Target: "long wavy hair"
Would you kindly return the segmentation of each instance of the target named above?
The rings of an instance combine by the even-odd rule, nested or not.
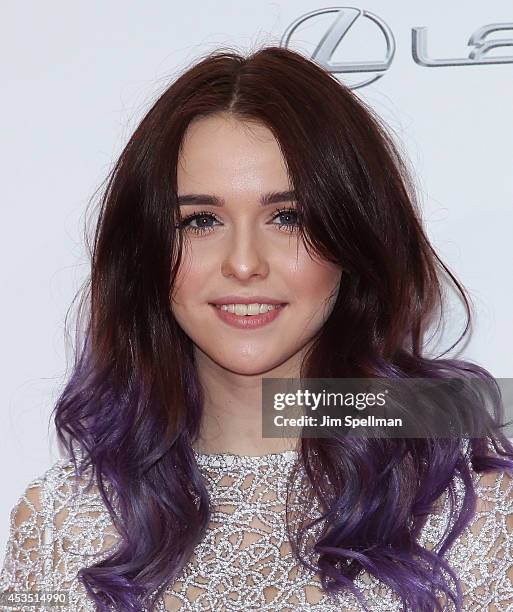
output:
[[[165,89],[138,125],[104,183],[92,248],[91,273],[84,288],[85,334],[77,336],[72,373],[56,403],[54,416],[59,444],[63,444],[79,476],[89,467],[120,537],[109,555],[78,573],[98,610],[153,610],[157,598],[177,578],[206,532],[210,515],[209,496],[193,453],[204,406],[191,341],[173,317],[169,301],[182,253],[183,239],[177,202],[176,169],[181,142],[191,119],[225,111],[241,121],[258,121],[270,129],[280,145],[297,198],[301,237],[308,249],[344,269],[335,306],[302,361],[302,378],[423,378],[476,377],[497,384],[490,372],[471,362],[443,357],[469,333],[472,314],[467,292],[437,255],[423,229],[411,170],[388,129],[362,99],[311,60],[284,48],[270,45],[243,56],[226,47],[204,55]],[[513,447],[497,421],[487,437],[471,438],[465,449],[464,438],[338,439],[300,438],[297,466],[302,466],[328,525],[312,546],[319,559],[315,566],[301,556],[299,542],[313,525],[307,521],[290,537],[297,560],[317,572],[326,593],[347,589],[362,597],[353,580],[364,569],[391,587],[411,610],[441,610],[437,593],[461,610],[462,594],[458,580],[442,556],[475,512],[476,497],[468,462],[478,472],[513,469]],[[415,540],[440,494],[452,490],[458,473],[465,485],[465,500],[450,532],[435,550],[424,549]],[[464,331],[453,345],[435,358],[425,355],[427,330],[438,312],[438,327],[443,318],[445,298],[443,280],[461,296],[467,318]],[[497,389],[492,398],[497,414],[501,413],[502,399]],[[441,571],[445,569],[456,582],[456,593]]]

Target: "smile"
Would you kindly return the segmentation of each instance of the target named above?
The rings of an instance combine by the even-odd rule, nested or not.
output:
[[[261,327],[270,323],[278,317],[287,304],[227,304],[217,305],[211,304],[219,318],[224,322],[235,327],[243,329],[253,329]]]
[[[222,310],[242,316],[248,315],[252,316],[256,315],[263,314],[280,306],[279,304],[266,304],[255,303],[251,304],[229,304],[215,305]]]

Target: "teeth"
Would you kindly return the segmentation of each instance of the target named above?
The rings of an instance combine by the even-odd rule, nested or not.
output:
[[[268,304],[261,304],[256,303],[252,304],[231,304],[216,306],[221,309],[235,314],[240,316],[253,315],[263,314],[269,311],[280,307],[280,305]]]

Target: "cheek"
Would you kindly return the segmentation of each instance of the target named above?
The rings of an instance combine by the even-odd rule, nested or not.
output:
[[[198,295],[205,282],[205,272],[197,262],[202,261],[196,257],[193,257],[191,253],[184,254],[175,279],[171,302],[172,308],[183,308],[191,299]]]
[[[289,285],[296,296],[296,299],[303,300],[305,304],[313,304],[318,306],[320,303],[328,299],[334,300],[338,292],[342,271],[339,267],[327,262],[321,262],[313,260],[305,253],[295,264],[290,266],[288,270]]]

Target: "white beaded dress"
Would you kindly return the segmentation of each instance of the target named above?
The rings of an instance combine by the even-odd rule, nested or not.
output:
[[[259,611],[358,612],[364,609],[348,590],[331,597],[321,591],[318,575],[307,570],[293,559],[285,524],[286,476],[297,458],[296,450],[261,456],[194,453],[210,495],[212,512],[208,530],[179,578],[158,601],[159,611]],[[116,532],[100,495],[95,488],[86,493],[81,482],[77,494],[72,487],[73,465],[70,460],[62,459],[28,485],[11,511],[9,536],[0,578],[0,591],[66,591],[70,605],[50,608],[25,605],[16,608],[1,607],[1,611],[48,612],[95,612],[95,606],[76,576],[77,570],[108,556],[108,550],[116,541]],[[478,499],[477,510],[471,522],[445,555],[461,580],[465,611],[513,612],[513,478],[504,472],[484,476],[472,472]],[[369,610],[376,612],[399,612],[402,608],[399,598],[390,588],[363,571],[353,583],[363,592]],[[440,498],[439,510],[430,515],[418,541],[430,549],[441,537],[449,522],[447,490]],[[462,501],[463,485],[457,476],[456,487],[458,504]]]

